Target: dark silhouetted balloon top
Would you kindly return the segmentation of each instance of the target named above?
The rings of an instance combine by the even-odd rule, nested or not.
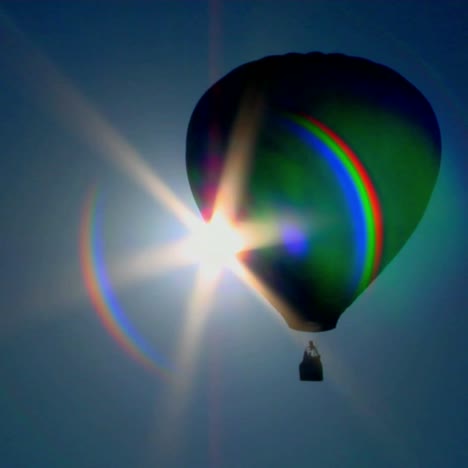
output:
[[[214,84],[201,98],[194,109],[188,128],[186,146],[186,161],[190,185],[198,206],[206,220],[211,217],[223,170],[234,171],[241,167],[242,182],[238,183],[239,201],[235,213],[236,219],[262,223],[274,232],[275,242],[250,251],[242,257],[245,264],[272,292],[266,296],[284,317],[290,327],[302,330],[318,331],[334,328],[340,315],[398,253],[419,223],[429,201],[440,167],[441,141],[437,120],[429,103],[419,90],[394,70],[362,58],[314,52],[267,57],[239,66]]]

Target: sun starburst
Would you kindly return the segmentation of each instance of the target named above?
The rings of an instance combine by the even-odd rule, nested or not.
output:
[[[201,223],[192,230],[185,243],[183,253],[194,262],[199,264],[203,275],[209,278],[219,275],[226,268],[232,268],[236,259],[236,255],[246,248],[248,244],[247,240],[231,221],[221,212],[216,212],[208,223]]]

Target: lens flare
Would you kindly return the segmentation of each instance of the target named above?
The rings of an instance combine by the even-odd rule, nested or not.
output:
[[[98,199],[96,190],[94,187],[88,194],[83,211],[80,233],[80,259],[83,278],[88,294],[97,313],[102,323],[111,336],[135,359],[151,371],[155,371],[163,377],[167,377],[172,371],[171,367],[164,357],[153,348],[137,331],[122,308],[112,289],[104,260],[102,240],[100,233],[100,218],[97,214]]]
[[[247,246],[247,242],[240,230],[235,227],[222,212],[216,212],[208,223],[200,223],[192,232],[185,244],[185,255],[195,263],[199,264],[203,275],[208,277],[218,275],[223,269],[232,267],[237,255]]]

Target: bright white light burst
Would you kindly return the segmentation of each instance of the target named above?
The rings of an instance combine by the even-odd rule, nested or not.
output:
[[[202,274],[207,277],[217,277],[223,270],[234,268],[237,264],[237,255],[246,248],[247,244],[245,237],[237,227],[221,212],[216,212],[208,223],[202,222],[192,229],[191,233],[184,244],[183,250],[183,254],[191,262],[199,264]]]

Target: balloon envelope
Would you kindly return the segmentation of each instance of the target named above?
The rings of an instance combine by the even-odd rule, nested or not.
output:
[[[398,73],[387,67],[362,58],[316,52],[266,57],[236,68],[213,85],[199,100],[189,122],[186,145],[186,161],[190,187],[205,219],[211,218],[224,171],[234,172],[243,166],[236,188],[238,200],[234,215],[236,219],[265,223],[277,232],[277,242],[250,251],[243,259],[246,265],[281,301],[271,300],[291,328],[318,331],[334,328],[340,315],[399,252],[418,224],[426,208],[439,171],[441,152],[440,132],[434,112],[422,93]]]

